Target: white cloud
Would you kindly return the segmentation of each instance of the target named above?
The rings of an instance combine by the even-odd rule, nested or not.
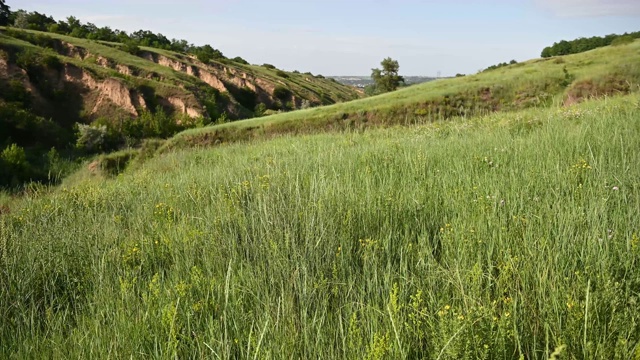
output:
[[[640,16],[640,1],[636,0],[535,0],[537,4],[557,15],[563,17],[588,17],[611,16]]]

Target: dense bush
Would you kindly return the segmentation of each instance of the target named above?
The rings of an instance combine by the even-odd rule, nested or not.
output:
[[[43,147],[62,146],[70,137],[70,133],[51,120],[40,117],[35,115],[29,111],[23,109],[16,103],[11,104],[0,104],[0,146],[5,145],[9,141],[14,142],[21,146]]]
[[[16,185],[29,177],[30,170],[30,166],[26,158],[25,152],[23,148],[13,143],[0,152],[0,186],[12,185]]]
[[[31,95],[30,93],[23,84],[21,80],[13,79],[12,80],[6,81],[0,80],[0,98],[1,98],[8,102],[14,102],[20,104],[21,107],[26,108],[30,106],[31,100]]]
[[[273,96],[278,99],[284,102],[288,101],[291,98],[292,94],[291,90],[283,86],[278,86],[274,88],[273,92]]]
[[[77,124],[77,140],[76,147],[85,151],[90,152],[96,152],[102,150],[104,146],[107,133],[107,127],[103,125],[97,125]]]
[[[264,116],[266,111],[267,111],[267,107],[264,103],[260,103],[254,107],[254,115],[255,117],[259,117]]]
[[[289,78],[289,75],[285,72],[281,70],[277,70],[276,73],[277,76],[279,76],[283,78]]]
[[[123,43],[123,48],[122,46],[123,51],[127,52],[133,55],[139,55],[140,51],[140,47],[139,47],[137,42],[133,40],[128,40]]]
[[[236,57],[232,59],[231,60],[237,63],[243,64],[245,65],[249,65],[249,63],[241,57],[239,56]]]

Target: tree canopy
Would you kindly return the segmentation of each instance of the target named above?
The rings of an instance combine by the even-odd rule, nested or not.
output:
[[[376,92],[381,93],[393,91],[399,87],[401,83],[404,83],[404,78],[398,74],[399,72],[399,65],[398,61],[388,57],[381,62],[382,69],[374,68],[371,76],[375,84]]]
[[[11,15],[10,6],[6,5],[4,0],[0,0],[0,26],[4,26],[8,24],[10,15]]]

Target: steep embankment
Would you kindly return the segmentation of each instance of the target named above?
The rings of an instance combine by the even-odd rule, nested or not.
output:
[[[78,118],[89,120],[102,116],[122,115],[136,117],[140,110],[154,110],[159,104],[168,112],[175,112],[192,117],[202,116],[215,120],[223,113],[231,119],[251,117],[265,110],[293,110],[305,105],[324,105],[358,98],[359,94],[355,89],[327,80],[307,75],[236,63],[226,59],[222,62],[210,61],[207,65],[188,55],[144,47],[134,54],[123,51],[120,44],[93,41],[49,33],[0,28],[0,44],[2,63],[0,70],[0,79],[4,81],[18,80],[29,93],[43,103],[33,110],[51,107],[52,96],[43,96],[41,87],[46,87],[52,92],[80,93],[77,105]],[[33,63],[26,53],[50,59],[44,64],[37,64],[41,69],[40,74],[31,74],[35,71]],[[58,61],[51,61],[54,56]]]

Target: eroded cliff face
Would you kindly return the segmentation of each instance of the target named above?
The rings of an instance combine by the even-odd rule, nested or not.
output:
[[[123,113],[133,117],[139,116],[141,111],[150,110],[142,92],[123,79],[115,77],[100,78],[88,70],[66,62],[61,70],[48,69],[45,73],[47,83],[54,84],[55,90],[72,89],[81,97],[83,114],[93,119],[111,111],[115,107]],[[6,59],[0,57],[0,79],[7,81],[19,81],[30,94],[36,105],[46,110],[53,106],[30,80],[27,71],[10,62]],[[157,102],[177,113],[186,115],[193,118],[205,115],[195,96],[185,90],[183,94],[176,94],[165,97],[157,96]],[[105,68],[115,69],[121,74],[132,77],[132,71],[130,67],[116,63],[104,57],[97,56],[95,64]],[[83,49],[69,44],[65,44],[65,52],[79,59],[85,59],[92,55]]]
[[[173,107],[175,110],[192,118],[196,118],[204,115],[202,109],[193,106],[189,106],[187,102],[183,98],[179,97],[166,97],[166,103]]]
[[[270,106],[278,100],[272,95],[277,86],[287,86],[284,82],[273,80],[269,81],[243,71],[217,63],[205,64],[199,61],[194,57],[188,57],[188,63],[159,54],[155,53],[145,52],[141,56],[145,59],[197,78],[220,92],[230,92],[229,85],[241,89],[245,88],[255,92],[257,98],[257,102]],[[291,100],[296,104],[300,105],[302,98],[295,96]],[[321,99],[308,99],[319,102]]]
[[[0,50],[13,51],[10,56],[0,56],[0,79],[4,79],[5,83],[18,79],[31,95],[38,108],[49,109],[48,113],[43,110],[41,116],[55,113],[61,102],[60,98],[52,100],[52,93],[72,94],[73,102],[66,114],[76,114],[86,120],[111,115],[137,117],[145,110],[154,110],[159,104],[166,112],[193,117],[208,117],[212,120],[224,113],[232,119],[251,117],[257,104],[264,104],[266,108],[279,109],[287,104],[298,108],[304,100],[317,104],[325,103],[326,96],[333,96],[333,101],[338,101],[337,97],[349,98],[350,94],[347,88],[338,89],[336,85],[313,78],[305,80],[304,76],[288,79],[286,75],[278,76],[268,71],[227,61],[202,63],[194,55],[147,50],[135,55],[123,52],[119,45],[96,42],[88,50],[82,42],[77,43],[67,38],[46,34],[48,49],[41,49],[40,56],[51,57],[50,48],[57,52],[59,64],[45,71],[48,85],[54,84],[56,88],[42,89],[42,82],[34,83],[32,75],[16,65],[16,54],[26,50],[0,43]],[[274,96],[274,90],[281,86],[292,91],[288,99],[279,99]],[[13,32],[12,36],[41,47],[32,37]],[[359,97],[354,90],[353,98]]]
[[[113,78],[109,78],[102,80],[98,80],[88,72],[75,66],[67,64],[64,69],[63,77],[63,81],[74,84],[88,92],[94,92],[97,96],[93,97],[85,96],[85,108],[91,115],[98,114],[102,108],[110,102],[117,106],[132,116],[139,116],[139,109],[146,109],[146,103],[143,97],[134,90],[131,89],[119,79]],[[95,97],[95,100],[89,100]]]

